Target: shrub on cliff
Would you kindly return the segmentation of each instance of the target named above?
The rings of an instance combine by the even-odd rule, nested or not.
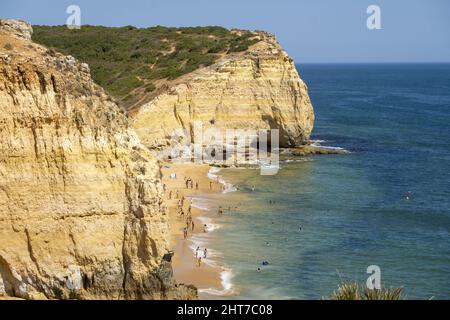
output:
[[[126,98],[134,89],[141,88],[146,92],[154,91],[153,85],[156,80],[165,79],[171,80],[193,71],[202,66],[212,65],[223,53],[244,51],[257,41],[251,38],[255,35],[250,31],[232,32],[224,28],[215,26],[207,27],[174,28],[158,26],[149,28],[136,28],[131,26],[119,27],[83,26],[78,30],[71,30],[64,26],[34,26],[33,40],[50,48],[75,57],[82,62],[87,62],[90,66],[93,79],[115,97],[120,100]]]
[[[403,288],[390,288],[372,289],[368,289],[364,286],[359,285],[357,282],[352,282],[350,283],[343,283],[339,285],[337,290],[334,291],[331,297],[331,300],[403,300]]]

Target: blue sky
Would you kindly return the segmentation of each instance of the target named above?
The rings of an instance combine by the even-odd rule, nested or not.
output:
[[[446,0],[265,0],[128,0],[116,1],[88,0],[0,0],[0,17],[25,19],[33,24],[65,24],[67,18],[66,9],[68,5],[75,4],[81,6],[81,24],[116,26],[131,25],[142,27],[157,25],[176,26],[220,25],[230,28],[260,29],[275,33],[283,46],[296,61],[301,63],[316,62],[450,62],[450,1]],[[377,4],[381,9],[381,30],[368,30],[366,26],[367,15],[366,10],[370,4]]]

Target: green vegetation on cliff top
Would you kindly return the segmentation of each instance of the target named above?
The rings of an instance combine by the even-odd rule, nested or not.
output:
[[[221,27],[198,27],[176,28],[158,26],[147,28],[138,28],[130,26],[120,27],[83,26],[78,30],[71,30],[64,26],[34,26],[33,41],[44,45],[67,55],[71,55],[81,61],[89,64],[94,81],[104,88],[113,96],[120,100],[126,100],[133,97],[129,93],[138,88],[142,88],[147,93],[156,90],[155,81],[162,79],[172,80],[191,72],[203,66],[208,66],[212,64],[222,55],[226,53],[245,51],[251,45],[257,42],[252,32],[246,31],[234,32]]]

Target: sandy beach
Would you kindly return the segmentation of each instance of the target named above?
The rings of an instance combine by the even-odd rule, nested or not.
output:
[[[192,284],[199,289],[199,298],[205,297],[206,292],[220,292],[224,290],[221,277],[224,268],[211,260],[208,256],[204,258],[204,247],[200,247],[198,254],[202,259],[199,267],[195,254],[193,238],[206,232],[209,232],[209,226],[204,226],[205,222],[201,220],[203,213],[200,209],[195,207],[195,195],[202,195],[222,192],[223,184],[208,178],[208,173],[211,167],[204,164],[179,164],[165,163],[162,167],[163,182],[165,185],[165,197],[168,208],[171,230],[171,246],[174,253],[172,261],[175,279],[180,283]],[[191,225],[187,229],[187,239],[184,238],[184,231],[192,198],[194,198],[191,209],[191,216],[194,223],[194,230]],[[184,196],[183,206],[184,216],[180,216],[179,203]],[[192,188],[189,183],[187,189],[186,185],[186,179],[192,179]]]

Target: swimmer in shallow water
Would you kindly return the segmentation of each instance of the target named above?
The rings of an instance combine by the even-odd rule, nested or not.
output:
[[[411,190],[410,192],[409,190],[405,196],[405,199],[408,200],[410,200],[411,196],[410,198],[411,194]]]

